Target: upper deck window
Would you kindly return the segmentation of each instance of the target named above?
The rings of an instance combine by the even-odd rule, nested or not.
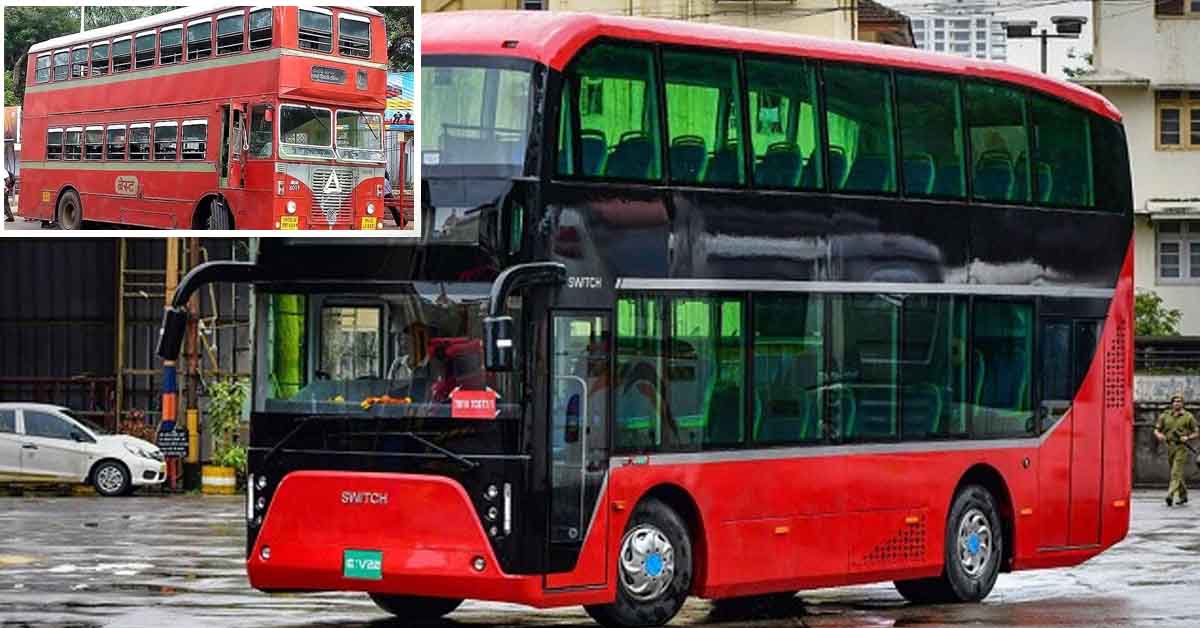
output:
[[[91,72],[92,76],[102,76],[109,73],[109,55],[110,45],[107,43],[93,45],[91,53]]]
[[[302,49],[328,53],[332,51],[332,13],[322,9],[311,8],[299,10],[299,47]]]
[[[124,72],[130,70],[132,65],[132,43],[130,37],[124,37],[113,41],[112,47],[113,73]]]
[[[84,46],[73,49],[71,59],[71,78],[82,78],[87,76],[87,72],[89,55],[89,50],[87,46]]]
[[[217,55],[241,52],[244,46],[244,33],[245,17],[243,13],[224,14],[217,19]]]
[[[785,189],[820,189],[824,184],[824,157],[821,148],[817,99],[817,73],[814,65],[800,60],[763,59],[747,58],[745,62],[746,82],[748,90],[750,132],[753,154],[753,178],[755,187]]]
[[[1026,106],[1024,95],[1015,87],[971,82],[967,86],[967,116],[971,157],[971,169],[974,197],[979,200],[994,202],[1026,202],[1030,201],[1028,138],[1025,124]]]
[[[339,18],[339,51],[341,55],[365,58],[370,58],[370,19],[354,15],[342,14]]]
[[[139,34],[135,39],[135,69],[139,69],[153,66],[155,59],[155,52],[157,35],[153,32]]]
[[[844,66],[826,65],[824,73],[826,88],[827,126],[829,141],[829,158],[830,186],[835,191],[892,193],[896,191],[896,159],[890,78],[886,71]]]
[[[963,162],[963,120],[960,102],[959,83],[956,79],[896,73],[897,104],[900,122],[904,193],[909,196],[965,197],[965,170]]]
[[[334,155],[331,130],[332,126],[332,112],[328,109],[303,105],[283,104],[280,108],[280,152],[282,157],[333,159]]]
[[[39,55],[36,62],[35,83],[45,83],[50,80],[51,70],[51,56],[48,52],[47,54]]]
[[[1060,101],[1036,95],[1031,98],[1032,176],[1036,202],[1040,204],[1073,207],[1088,207],[1093,206],[1092,153],[1089,118],[1085,112]]]
[[[53,77],[55,81],[62,81],[67,79],[69,75],[69,70],[70,50],[62,50],[54,52],[53,59]]]
[[[737,185],[745,182],[744,151],[741,139],[741,99],[737,97],[738,65],[735,56],[664,50],[662,56],[663,76],[666,86],[667,130],[669,141],[669,174],[672,182],[687,184]]]
[[[188,26],[187,57],[189,61],[202,59],[210,57],[213,51],[212,38],[212,18],[192,22]]]
[[[253,10],[249,15],[249,46],[250,50],[255,50],[267,48],[271,46],[273,38],[273,9],[269,8]]]
[[[168,65],[177,63],[181,61],[183,56],[183,33],[182,26],[175,26],[162,29],[160,33],[160,44],[159,61],[160,65]]]

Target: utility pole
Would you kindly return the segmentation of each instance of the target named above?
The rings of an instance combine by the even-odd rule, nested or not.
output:
[[[1088,19],[1082,16],[1054,16],[1050,20],[1055,27],[1056,33],[1051,33],[1045,28],[1040,29],[1040,33],[1033,32],[1037,25],[1037,20],[1012,21],[1004,23],[1007,39],[1021,39],[1036,38],[1040,39],[1040,67],[1043,74],[1048,73],[1048,39],[1076,39],[1080,36],[1083,25],[1087,23]]]

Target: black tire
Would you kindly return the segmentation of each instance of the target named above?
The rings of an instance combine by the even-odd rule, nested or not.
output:
[[[458,599],[382,594],[370,593],[371,600],[382,610],[397,617],[410,621],[435,621],[454,611],[463,603],[464,599]]]
[[[637,628],[663,625],[672,619],[681,608],[690,592],[694,570],[691,540],[686,525],[678,513],[662,502],[651,498],[641,502],[631,516],[619,547],[616,563],[617,592],[614,603],[584,607],[588,614],[601,625],[612,628]],[[639,561],[632,549],[639,545],[652,547],[650,554],[639,563],[644,571],[626,572],[623,565],[627,557],[632,564]],[[636,578],[647,578],[651,585],[648,593],[641,595],[633,589],[645,585],[626,576],[632,572]],[[665,548],[656,541],[664,539],[669,545],[669,556],[664,557],[659,550]],[[669,570],[670,574],[664,578],[663,573]]]
[[[59,228],[65,230],[80,230],[83,226],[83,211],[81,201],[79,195],[73,190],[67,190],[60,196],[57,208],[56,219]]]
[[[98,494],[107,497],[114,497],[124,495],[131,492],[132,486],[130,473],[123,463],[115,460],[104,460],[97,464],[91,475],[91,483]]]
[[[777,618],[794,616],[803,613],[803,606],[796,592],[787,592],[719,599],[712,600],[712,610],[709,617],[719,621],[743,620],[761,618]]]
[[[995,499],[987,489],[977,485],[968,485],[955,495],[947,520],[945,535],[944,571],[939,577],[895,582],[896,589],[907,600],[916,604],[979,602],[988,596],[995,584],[1004,554],[1004,530]]]
[[[206,225],[207,230],[230,230],[232,227],[232,217],[229,208],[219,198],[215,198],[210,201]]]

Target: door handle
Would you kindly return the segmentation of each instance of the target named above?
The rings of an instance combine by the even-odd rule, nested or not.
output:
[[[30,443],[27,443],[22,445],[22,449],[33,450],[37,450],[38,446],[34,444]]]

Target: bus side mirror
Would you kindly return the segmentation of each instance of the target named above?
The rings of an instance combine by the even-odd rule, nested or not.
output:
[[[486,317],[483,322],[484,346],[484,362],[486,370],[506,372],[514,370],[513,318],[509,316],[499,316],[495,317]]]
[[[183,339],[186,333],[189,316],[189,311],[185,308],[170,307],[165,310],[156,352],[158,356],[164,360],[171,361],[177,360],[180,352]]]

